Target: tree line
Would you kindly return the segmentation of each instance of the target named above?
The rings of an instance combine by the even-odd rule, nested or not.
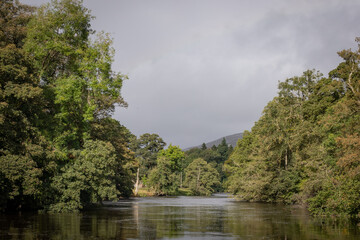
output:
[[[280,202],[306,205],[313,214],[320,215],[327,215],[360,217],[360,70],[359,66],[360,60],[360,38],[355,38],[359,48],[355,52],[350,49],[337,52],[343,61],[325,77],[316,70],[307,70],[300,76],[296,76],[279,83],[278,88],[278,95],[264,107],[262,115],[250,131],[245,132],[242,139],[237,144],[233,153],[226,162],[224,168],[229,176],[226,184],[229,191],[241,199],[251,201]]]
[[[204,143],[201,148],[194,148],[184,152],[177,146],[169,145],[167,149],[163,149],[166,144],[159,135],[146,133],[137,138],[133,138],[131,142],[131,148],[134,151],[137,164],[135,187],[134,192],[136,196],[140,187],[146,188],[153,191],[157,195],[179,195],[183,194],[200,195],[211,195],[212,193],[224,190],[222,183],[225,181],[226,177],[223,167],[225,161],[233,150],[231,146],[229,147],[225,139],[217,146],[207,149]]]

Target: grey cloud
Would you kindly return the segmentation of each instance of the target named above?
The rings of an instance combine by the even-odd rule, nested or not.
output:
[[[326,73],[340,62],[336,52],[345,48],[355,47],[354,38],[359,35],[360,2],[356,0],[303,0],[248,1],[228,0],[185,0],[181,1],[169,0],[139,1],[126,0],[114,1],[83,0],[85,4],[96,18],[92,26],[97,30],[103,30],[112,34],[116,53],[114,69],[129,75],[130,79],[125,82],[122,93],[129,104],[129,109],[117,109],[114,117],[137,135],[147,132],[156,132],[168,142],[183,147],[195,145],[227,135],[249,129],[260,116],[263,108],[276,94],[278,81],[300,74],[307,69],[315,68]],[[36,3],[40,1],[24,0],[21,2]]]

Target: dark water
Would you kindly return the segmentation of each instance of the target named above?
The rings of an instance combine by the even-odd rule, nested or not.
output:
[[[0,215],[0,239],[168,239],[172,238],[177,239],[281,239],[285,240],[296,239],[360,239],[360,228],[350,223],[336,224],[328,221],[311,218],[306,211],[300,208],[278,205],[255,203],[248,203],[236,202],[224,195],[216,195],[212,197],[142,198],[140,198],[112,203],[108,203],[102,208],[78,214],[28,214]]]

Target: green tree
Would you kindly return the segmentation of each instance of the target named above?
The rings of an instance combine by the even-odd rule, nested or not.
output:
[[[129,195],[131,187],[131,174],[126,166],[133,159],[132,154],[128,149],[129,133],[116,121],[110,118],[116,105],[127,106],[120,94],[122,82],[126,77],[111,70],[114,52],[111,46],[111,39],[105,34],[101,34],[96,37],[91,37],[90,21],[91,17],[88,10],[82,6],[81,1],[73,0],[54,1],[41,7],[31,16],[31,9],[14,1],[1,1],[0,42],[1,46],[0,120],[1,127],[0,138],[1,144],[0,161],[1,203],[5,208],[8,204],[21,206],[29,202],[32,208],[50,206],[55,211],[81,209],[85,204]],[[117,136],[110,134],[115,132]]]
[[[46,132],[48,136],[59,148],[68,149],[80,149],[86,137],[89,137],[91,121],[110,116],[114,110],[115,104],[122,106],[127,106],[120,94],[123,80],[127,77],[118,73],[114,73],[111,69],[114,51],[111,46],[112,40],[105,34],[100,34],[95,38],[89,38],[93,32],[90,28],[91,16],[86,8],[82,6],[81,1],[73,0],[65,0],[59,1],[55,0],[48,4],[41,6],[28,25],[28,33],[24,48],[33,58],[46,96],[48,111],[52,113],[48,122],[50,126]]]
[[[212,148],[203,150],[198,148],[193,148],[195,149],[191,149],[185,152],[185,161],[184,168],[185,168],[194,160],[198,158],[202,158],[203,159],[207,162],[209,163],[214,162],[217,164],[222,165],[224,160],[223,159],[219,153],[215,150],[215,152]]]
[[[55,212],[64,211],[74,211],[79,210],[88,204],[100,202],[104,200],[115,200],[119,198],[121,194],[117,188],[117,171],[119,162],[117,161],[115,149],[110,143],[97,140],[87,140],[84,145],[84,149],[80,150],[75,150],[71,155],[72,157],[72,161],[61,168],[59,173],[54,178],[52,186],[57,194],[56,193],[57,199],[56,203],[50,206],[50,210]]]
[[[208,163],[212,164],[212,166],[216,168],[216,169],[220,175],[220,180],[223,184],[225,182],[226,178],[225,172],[223,170],[224,162],[227,160],[227,156],[230,152],[228,146],[225,141],[225,145],[224,143],[219,145],[217,149],[215,146],[215,150],[212,148],[204,149],[194,148],[189,150],[185,152],[185,157],[183,169],[184,169],[192,162],[196,159],[198,158],[202,158],[203,159]],[[218,185],[217,191],[221,191],[224,190],[222,186],[223,185]],[[218,150],[218,148],[226,151],[221,152],[225,155],[223,157]]]
[[[153,169],[152,170],[149,175],[149,185],[155,190],[155,194],[160,195],[172,195],[176,194],[180,185],[179,182],[179,178],[177,173],[172,170],[173,169],[173,165],[169,159],[167,157],[163,156],[159,156],[157,160],[157,166]]]
[[[327,152],[328,164],[332,167],[329,175],[326,179],[308,200],[310,210],[317,214],[338,215],[345,215],[360,218],[360,204],[358,197],[360,186],[358,157],[360,156],[358,149],[360,141],[360,129],[359,125],[360,115],[360,90],[359,85],[360,71],[359,67],[360,57],[360,41],[357,37],[358,48],[356,51],[348,50],[343,50],[338,53],[344,60],[338,67],[329,73],[332,82],[337,83],[343,87],[341,98],[329,107],[321,122],[327,137],[325,143]]]
[[[40,124],[44,105],[43,92],[40,86],[37,72],[33,65],[33,59],[22,49],[24,40],[27,33],[27,26],[34,8],[21,4],[17,1],[11,1],[7,0],[0,3],[0,186],[0,209],[9,209],[34,208],[38,207],[43,203],[49,174],[53,170],[50,163],[53,156],[50,145],[42,135],[40,131]]]
[[[225,162],[224,167],[225,172],[229,175],[225,183],[227,190],[228,191],[243,200],[252,201],[261,201],[266,200],[266,196],[264,192],[273,177],[273,173],[267,171],[266,161],[261,155],[259,135],[256,134],[256,129],[254,125],[252,132],[244,131],[242,139],[239,139],[237,145],[227,161]]]
[[[194,195],[210,195],[214,192],[216,187],[220,184],[219,178],[219,174],[214,167],[213,167],[204,160],[199,158],[193,161],[185,170],[186,176],[185,181],[185,185],[188,186]]]
[[[156,165],[156,161],[158,153],[163,149],[166,144],[161,137],[157,134],[152,134],[146,133],[142,135],[137,139],[134,135],[131,140],[130,147],[135,154],[136,166],[136,173],[135,192],[137,195],[140,182],[140,179],[145,180],[148,178],[150,172]]]
[[[170,162],[171,171],[175,173],[180,173],[180,187],[182,187],[183,181],[183,175],[185,155],[183,151],[177,146],[173,146],[170,144],[168,148],[159,152],[159,157],[163,156],[163,157],[167,158]]]
[[[290,78],[279,84],[279,94],[265,108],[261,117],[255,124],[251,131],[245,133],[226,162],[224,168],[229,177],[226,184],[228,190],[244,200],[252,201],[257,200],[264,201],[308,204],[310,211],[315,214],[342,215],[359,217],[360,207],[358,197],[360,186],[358,159],[360,155],[358,150],[360,130],[359,126],[360,114],[359,90],[360,56],[359,51],[344,50],[338,53],[344,60],[337,68],[329,73],[329,78],[325,78],[319,73],[313,70],[305,71],[302,76]]]
[[[117,162],[115,172],[116,177],[115,180],[117,190],[119,191],[121,196],[129,197],[132,193],[133,186],[133,182],[135,171],[134,166],[136,165],[134,153],[130,149],[131,140],[134,136],[126,127],[120,124],[117,120],[110,118],[104,118],[92,122],[91,129],[91,136],[92,140],[100,140],[105,142],[109,142],[114,148],[116,155],[116,160]]]
[[[170,144],[168,148],[165,150],[161,150],[158,155],[160,157],[165,157],[169,162],[171,167],[171,171],[176,172],[177,172],[181,171],[183,162],[185,157],[184,153],[178,146],[174,146]]]
[[[161,150],[158,155],[157,162],[157,166],[150,172],[149,179],[149,185],[155,190],[156,194],[161,195],[163,194],[168,195],[172,195],[176,193],[178,189],[182,184],[182,177],[181,172],[182,168],[182,163],[184,159],[184,154],[178,146],[174,146],[170,145],[166,150]]]
[[[155,134],[145,133],[140,136],[139,139],[133,139],[132,144],[132,148],[136,155],[136,157],[140,159],[140,163],[142,175],[146,175],[146,172],[156,166],[156,161],[158,153],[166,146],[166,144],[162,138],[157,134]]]
[[[206,144],[204,142],[201,147],[201,150],[206,150],[207,148]]]
[[[315,108],[316,96],[320,85],[326,83],[321,74],[313,70],[308,70],[300,77],[290,78],[279,84],[279,96],[274,98],[265,108],[261,117],[252,129],[238,144],[226,165],[226,170],[234,173],[229,178],[227,185],[230,191],[238,193],[239,197],[248,200],[281,201],[286,202],[301,201],[300,191],[309,186],[305,182],[318,175],[317,168],[321,167],[321,154],[314,149],[320,149],[323,137],[320,128],[315,127],[316,119],[312,117],[312,112],[324,113],[328,105],[327,102]]]
[[[229,153],[228,152],[229,148],[225,138],[224,137],[219,145],[218,144],[217,150],[221,156],[224,161],[228,158]]]

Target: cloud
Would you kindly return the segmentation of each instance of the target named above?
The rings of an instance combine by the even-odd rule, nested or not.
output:
[[[181,1],[169,0],[139,1],[123,0],[119,1],[111,0],[105,1],[87,0],[83,2],[96,17],[92,26],[97,30],[103,30],[112,34],[116,53],[114,69],[129,75],[130,79],[125,82],[122,93],[129,104],[129,109],[117,109],[114,117],[138,135],[148,132],[158,133],[166,142],[185,147],[196,145],[227,135],[250,129],[260,116],[263,108],[276,95],[278,81],[300,74],[305,70],[315,68],[326,74],[341,61],[336,52],[345,48],[355,47],[354,40],[359,34],[360,2],[355,0],[344,1],[340,0],[297,1],[293,0],[258,1],[218,0],[185,0]],[[35,0],[25,0],[21,2],[35,2]]]
[[[124,123],[139,133],[150,131],[156,131],[167,140],[183,147],[194,145],[226,135],[249,129],[258,118],[263,108],[276,94],[278,81],[300,74],[308,68],[316,68],[326,73],[339,62],[335,52],[353,42],[357,28],[354,23],[359,20],[355,10],[359,5],[354,2],[345,5],[339,1],[299,2],[276,1],[277,4],[271,5],[266,1],[262,7],[244,1],[242,5],[237,1],[227,4],[214,1],[209,3],[192,6],[187,2],[175,5],[156,6],[150,9],[141,5],[139,11],[147,10],[147,17],[136,15],[146,19],[146,30],[138,33],[143,54],[139,54],[143,59],[134,61],[131,69],[128,94],[129,109],[118,113],[124,113],[128,110],[129,121]],[[137,111],[130,111],[132,105],[137,106]],[[134,120],[138,116],[146,121]],[[136,19],[135,26],[142,22]],[[136,97],[130,93],[137,91]],[[114,115],[121,120],[121,115]],[[156,12],[156,18],[151,16]]]

